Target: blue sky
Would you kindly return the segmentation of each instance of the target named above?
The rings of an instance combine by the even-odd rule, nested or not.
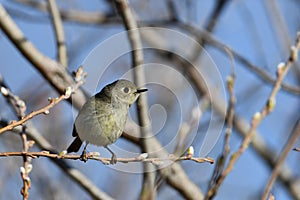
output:
[[[274,13],[269,11],[266,1],[255,0],[251,1],[235,0],[229,3],[222,13],[212,34],[218,40],[227,45],[274,78],[278,63],[287,59],[289,46],[294,42],[296,33],[299,29],[300,9],[299,2],[294,0],[276,1],[281,17],[284,21],[284,28],[280,25]],[[86,63],[93,48],[99,49],[99,59],[91,62],[95,65],[86,67],[89,74],[87,78],[87,84],[83,87],[92,94],[101,89],[104,85],[121,77],[130,70],[130,54],[122,54],[110,63],[108,68],[100,68],[106,63],[105,59],[117,52],[121,47],[120,43],[113,44],[109,47],[103,47],[106,42],[124,30],[120,23],[113,23],[109,25],[96,25],[90,24],[82,25],[72,22],[65,22],[64,26],[69,59],[69,72],[75,69],[81,64]],[[23,97],[28,105],[28,113],[46,104],[49,96],[58,95],[44,80],[39,73],[17,50],[4,34],[0,30],[0,56],[1,60],[0,73],[13,92]],[[256,199],[260,196],[271,173],[269,168],[251,147],[237,163],[233,171],[227,178],[215,199]],[[29,40],[44,54],[51,58],[56,59],[56,45],[52,25],[46,14],[7,0],[0,0],[3,5]],[[263,122],[258,129],[267,145],[277,154],[281,151],[296,120],[299,116],[299,95],[283,91],[278,93],[276,109]],[[253,114],[262,108],[272,88],[271,84],[263,81],[237,60],[234,60],[236,77],[235,93],[237,98],[236,113],[249,122]],[[127,194],[132,198],[136,198],[139,192],[141,176],[122,172],[95,162],[82,163],[76,160],[69,163],[82,171],[87,176],[99,187],[117,199],[121,199],[122,194]],[[40,116],[33,120],[39,129],[52,143],[57,149],[61,149],[68,145],[71,140],[72,121],[77,112],[69,104],[63,103],[55,108],[50,116]],[[162,93],[163,89],[152,83],[147,86],[151,89],[149,96],[150,107],[156,105],[162,105],[152,110],[153,125],[159,127],[160,120],[164,120],[164,112],[167,116],[165,126],[158,134],[158,138],[164,143],[173,131],[172,127],[177,127],[179,118],[190,113],[183,113],[181,117],[176,105],[187,104],[184,100],[178,103],[170,101],[177,96],[172,93]],[[39,187],[34,183],[40,181],[44,183],[49,177],[51,189],[61,182],[69,184],[60,193],[66,200],[79,195],[83,199],[88,198],[87,194],[58,170],[55,166],[45,159],[36,159],[33,163],[35,168],[43,168],[52,173],[40,176],[41,169],[34,171],[32,176],[33,182],[31,193],[32,198],[40,198]],[[216,1],[201,1],[175,1],[181,21],[203,29]],[[130,1],[134,12],[140,19],[159,20],[166,16],[167,8],[166,4],[149,1],[144,4],[138,1]],[[203,56],[199,63],[205,66],[210,62],[206,61],[212,59],[224,83],[231,70],[229,56],[209,44],[206,48],[207,57]],[[213,165],[203,164],[196,164],[188,161],[181,163],[190,177],[205,192],[213,169]],[[8,195],[15,199],[20,197],[18,192],[21,186],[21,182],[18,171],[21,161],[12,161],[11,177],[0,188],[1,192],[0,199]],[[65,1],[59,3],[62,8],[106,12],[109,8],[104,2],[95,0],[85,4],[80,1]],[[198,150],[212,113],[206,113],[200,121],[196,139],[192,142]],[[296,176],[299,175],[299,154],[291,152],[288,157],[288,165]],[[277,199],[292,199],[283,185],[278,182],[274,187],[273,191]],[[172,198],[180,198],[176,192],[164,184],[158,195],[159,199]],[[15,118],[2,97],[0,97],[0,117],[9,118]],[[139,148],[122,139],[115,146],[139,153]],[[13,147],[6,148],[10,141],[18,141],[18,138],[5,135],[1,143],[1,151],[13,150]],[[150,51],[145,54],[145,61],[149,63],[161,64],[162,59],[157,58],[156,54]],[[176,83],[175,78],[166,74],[151,74],[151,69],[147,74],[148,80],[155,75],[159,79],[172,80],[170,86]],[[284,82],[297,87],[298,82],[296,74],[291,69]],[[230,142],[232,150],[237,150],[242,138],[234,131]],[[220,154],[222,144],[222,138],[208,155],[215,158]],[[177,31],[190,37],[186,30],[182,30],[174,25],[164,27]],[[110,156],[104,149],[92,146],[89,151],[100,151],[103,156]],[[7,169],[6,161],[11,158],[1,159],[0,169]],[[104,70],[104,76],[98,77],[98,70]],[[131,111],[132,118],[136,120],[134,106]],[[191,100],[188,90],[182,94]],[[171,44],[181,41],[171,39],[167,41]],[[111,187],[110,182],[115,185],[119,193]],[[75,194],[66,194],[71,189]],[[286,33],[289,38],[281,37]],[[53,132],[53,130],[58,130],[64,133]],[[300,145],[298,140],[296,144]]]

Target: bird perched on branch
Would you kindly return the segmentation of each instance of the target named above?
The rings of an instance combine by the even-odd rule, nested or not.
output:
[[[116,156],[108,146],[116,141],[121,135],[125,126],[130,106],[135,102],[141,93],[147,91],[147,89],[138,89],[137,86],[128,80],[121,79],[107,85],[98,93],[90,98],[83,106],[79,112],[74,124],[72,136],[76,137],[66,151],[67,153],[74,152],[78,152],[84,140],[85,141],[85,145],[82,156],[86,156],[86,148],[89,143],[92,144],[105,147],[112,155],[110,164],[116,164]]]

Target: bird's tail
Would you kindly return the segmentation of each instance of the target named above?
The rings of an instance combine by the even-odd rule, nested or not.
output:
[[[67,153],[76,152],[78,152],[83,142],[82,143],[81,139],[77,136],[67,149]]]

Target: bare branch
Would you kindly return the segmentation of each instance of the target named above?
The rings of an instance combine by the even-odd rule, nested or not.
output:
[[[212,12],[207,21],[207,23],[204,28],[207,32],[208,33],[212,33],[215,28],[222,13],[228,5],[230,1],[228,0],[217,0],[219,1],[215,1],[215,4]],[[198,45],[197,44],[196,49],[193,50],[194,54],[193,54],[191,59],[194,63],[196,60],[196,59],[200,57],[202,53],[202,51],[205,47],[208,41],[203,38],[200,38],[203,36],[199,35],[198,36],[198,41],[200,45]]]
[[[52,20],[55,33],[56,37],[57,49],[57,57],[59,62],[65,67],[69,66],[68,65],[68,60],[67,53],[66,44],[63,26],[59,10],[57,5],[56,0],[48,0],[49,8],[50,12],[52,16]]]
[[[0,3],[0,26],[3,31],[14,44],[18,49],[33,66],[39,71],[60,94],[65,94],[65,87],[76,85],[72,78],[67,72],[60,64],[39,52],[31,42],[26,39],[22,32],[17,26],[8,14],[2,5]],[[78,108],[82,106],[86,99],[84,94],[80,89],[72,96],[76,97],[72,99],[75,106]]]
[[[13,108],[16,114],[19,119],[24,117],[25,115],[26,109],[26,105],[24,101],[18,96],[14,94],[13,94],[4,81],[2,75],[0,75],[0,90],[1,94],[5,97],[7,101]]]
[[[232,155],[226,168],[222,174],[222,176],[219,180],[220,184],[224,181],[226,176],[230,173],[233,168],[234,165],[239,158],[248,147],[252,140],[252,139],[255,135],[255,131],[265,117],[273,110],[275,106],[276,96],[279,90],[280,90],[281,84],[284,78],[291,66],[297,59],[298,53],[300,46],[300,31],[298,34],[297,32],[297,37],[295,45],[291,48],[291,52],[289,57],[286,63],[281,63],[278,65],[277,76],[276,82],[270,95],[265,106],[264,106],[260,112],[255,113],[252,119],[251,126],[239,149]]]
[[[294,127],[290,137],[285,146],[281,154],[276,162],[275,166],[268,182],[266,186],[261,199],[263,200],[268,199],[268,197],[275,182],[279,174],[283,164],[288,154],[291,150],[293,145],[299,136],[300,134],[300,117]]]
[[[70,98],[72,93],[73,93],[84,83],[83,79],[79,79],[77,83],[73,86],[75,87],[67,87],[64,94],[57,98],[52,99],[54,98],[49,99],[50,103],[42,108],[36,111],[31,112],[31,113],[26,116],[22,117],[19,121],[13,121],[8,125],[0,129],[0,134],[6,131],[11,130],[15,127],[21,125],[22,125],[27,121],[37,115],[44,114],[49,114],[49,110],[63,100]],[[76,76],[84,78],[86,75],[86,74],[82,72],[82,67],[80,67],[77,72],[78,73],[83,73],[83,75],[79,75],[77,74]]]
[[[92,182],[83,174],[80,171],[73,167],[68,164],[65,160],[61,159],[51,159],[51,161],[55,164],[63,171],[81,187],[94,199],[101,200],[112,200],[114,199],[107,194],[102,191]],[[27,127],[26,132],[27,136],[32,140],[35,141],[35,146],[36,144],[39,148],[45,150],[42,152],[49,152],[52,154],[57,154],[57,150],[43,137],[35,127],[29,120],[26,124]],[[17,127],[12,130],[12,131],[18,133],[21,131],[21,127]]]
[[[265,71],[259,67],[253,64],[247,59],[239,53],[218,40],[212,35],[206,31],[198,29],[197,29],[191,25],[187,24],[179,23],[178,25],[186,30],[190,31],[196,38],[197,36],[197,40],[204,40],[209,44],[214,47],[218,49],[222,52],[227,54],[228,49],[229,50],[235,59],[242,64],[248,69],[264,81],[268,83],[275,84],[276,80],[269,74]],[[281,84],[283,90],[287,91],[291,93],[299,95],[300,93],[300,88],[295,86],[289,85],[285,83]],[[224,47],[226,47],[227,48],[226,52]]]
[[[0,134],[8,130],[10,130],[19,125],[23,126],[21,127],[20,135],[22,140],[23,148],[23,153],[27,153],[29,149],[34,143],[27,141],[27,135],[26,131],[27,127],[25,124],[26,121],[37,115],[42,113],[47,114],[49,113],[49,109],[51,108],[62,100],[69,98],[74,91],[84,82],[83,79],[86,75],[82,70],[80,66],[75,75],[76,80],[76,84],[72,91],[71,87],[67,88],[65,94],[60,96],[59,98],[53,99],[50,100],[50,104],[47,106],[26,116],[26,107],[25,102],[11,92],[4,83],[2,79],[0,82],[1,86],[1,92],[8,100],[15,109],[19,119],[19,121],[15,121],[0,129]],[[23,156],[23,165],[20,169],[20,173],[22,178],[23,184],[21,191],[24,200],[27,200],[29,196],[29,192],[27,191],[31,188],[31,183],[29,175],[32,169],[31,161],[30,157],[24,154]]]
[[[61,16],[62,20],[75,22],[85,24],[102,24],[106,22],[110,22],[111,20],[115,20],[113,13],[107,13],[109,14],[98,12],[100,11],[95,12],[78,10],[67,10],[59,9],[59,15]],[[41,1],[27,0],[15,0],[20,3],[31,7],[44,12],[48,12],[49,11],[49,7],[48,6],[45,2]]]
[[[289,35],[289,30],[284,18],[283,13],[281,13],[280,8],[277,1],[264,1],[263,3],[265,7],[267,12],[267,16],[271,26],[272,27],[276,37],[277,37],[276,40],[278,40],[281,47],[282,48],[278,48],[281,50],[281,54],[285,56],[289,48],[292,44],[292,41]],[[300,70],[299,64],[295,63],[291,69],[297,80],[299,84],[300,82]]]
[[[179,157],[172,154],[167,157],[157,158],[147,158],[147,153],[144,153],[137,157],[131,158],[117,158],[117,162],[127,163],[134,162],[142,162],[151,163],[154,165],[158,166],[162,165],[165,161],[171,161],[176,162],[186,160],[190,160],[199,163],[204,163],[206,162],[211,164],[215,163],[213,159],[208,157],[204,158],[192,157],[194,156],[188,155]],[[0,153],[0,157],[24,156],[27,156],[35,159],[39,157],[46,157],[56,159],[64,159],[77,160],[81,160],[83,156],[79,155],[73,155],[69,154],[65,155],[54,154],[47,151],[44,151],[40,152],[4,152]],[[99,156],[98,152],[91,152],[86,155],[87,159],[99,161],[106,165],[109,165],[110,163],[111,158],[109,158],[99,157]]]
[[[227,127],[225,131],[224,143],[222,155],[218,158],[217,163],[215,167],[214,172],[211,179],[208,191],[205,198],[206,199],[208,200],[213,198],[216,194],[218,190],[221,185],[221,182],[217,181],[222,177],[222,175],[226,161],[227,161],[230,150],[229,140],[232,132],[234,119],[234,115],[236,100],[234,93],[234,87],[236,75],[235,76],[234,68],[233,57],[229,50],[228,53],[231,59],[232,63],[232,71],[231,75],[227,78],[227,88],[229,95],[229,104],[226,116],[227,123]]]
[[[22,119],[25,117],[26,113],[26,105],[24,101],[19,97],[11,92],[9,88],[5,85],[3,80],[0,81],[2,95],[3,95],[14,109],[17,115],[18,119]],[[21,194],[22,194],[24,200],[28,200],[29,194],[28,190],[30,189],[31,185],[29,174],[31,170],[32,166],[29,157],[28,157],[24,155],[23,158],[23,165],[20,169],[21,179],[22,177],[23,186],[21,190]],[[19,132],[22,142],[23,148],[23,152],[27,152],[31,146],[27,139],[26,130],[26,125],[22,123],[22,127],[20,133]]]
[[[21,125],[22,125],[27,121],[35,116],[39,115],[40,114],[49,114],[49,109],[53,107],[61,101],[69,98],[71,96],[69,95],[64,94],[57,98],[51,99],[50,98],[50,103],[46,106],[36,111],[34,111],[29,114],[20,120],[18,121],[13,121],[8,125],[0,129],[0,134],[4,133],[6,131],[11,130],[15,127]],[[66,90],[66,91],[71,89],[70,88]]]
[[[274,159],[277,157],[272,148],[268,147],[264,139],[260,135],[260,133],[256,130],[251,144],[256,153],[263,159],[270,168],[274,168]],[[290,168],[285,165],[279,175],[280,179],[284,184],[285,187],[289,190],[291,194],[297,198],[300,197],[298,190],[298,186],[297,182],[299,179],[295,181]],[[235,115],[233,122],[234,127],[237,131],[242,137],[246,137],[248,132],[250,128],[248,121],[241,116]],[[195,85],[200,94],[207,94],[207,89],[201,81],[201,76],[197,77],[197,73],[193,73],[193,70],[186,70],[191,82]],[[159,56],[163,59],[169,58],[171,57],[175,63],[179,63],[184,69],[191,68],[188,63],[184,62],[178,57],[170,52],[167,55],[165,51],[157,51]],[[226,118],[226,114],[224,111],[224,103],[220,100],[216,98],[212,101],[214,107],[220,116]],[[161,41],[157,34],[156,34],[154,38],[152,34],[143,35],[144,38],[154,46],[159,46],[158,42]],[[224,46],[222,49],[224,50]]]
[[[295,148],[292,150],[300,152],[300,148],[298,147],[299,148]]]
[[[74,21],[79,23],[88,24],[102,24],[106,21],[112,21],[116,23],[120,23],[117,18],[112,18],[108,19],[104,14],[98,12],[94,13],[93,12],[71,11],[64,11],[60,10],[61,14],[63,20]],[[227,46],[215,38],[208,32],[203,30],[197,29],[191,25],[182,23],[175,22],[177,25],[182,28],[191,32],[194,36],[198,37],[198,41],[204,41],[218,49],[222,52],[226,53],[224,50],[224,46]],[[229,48],[232,53],[237,60],[265,82],[269,83],[274,84],[276,80],[268,73],[252,63],[242,55],[234,50]],[[43,11],[47,11],[47,6],[42,4],[42,3],[30,0],[17,0],[20,2],[27,4]],[[299,95],[300,93],[300,88],[295,86],[290,85],[282,82],[282,89],[287,92]],[[158,22],[147,22],[139,21],[139,23],[145,25],[145,26],[150,25],[154,26]],[[167,20],[162,22],[164,24],[172,24],[174,21]]]

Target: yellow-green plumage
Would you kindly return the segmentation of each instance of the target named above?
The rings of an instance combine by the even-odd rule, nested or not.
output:
[[[69,152],[77,152],[82,144],[82,141],[86,141],[86,144],[90,143],[99,146],[104,146],[114,155],[110,149],[109,150],[107,146],[115,142],[121,135],[125,126],[127,118],[129,108],[137,99],[141,92],[145,92],[147,89],[143,89],[139,90],[131,81],[121,79],[110,84],[106,86],[98,93],[87,101],[79,112],[75,122],[72,135],[76,138],[66,151]]]

